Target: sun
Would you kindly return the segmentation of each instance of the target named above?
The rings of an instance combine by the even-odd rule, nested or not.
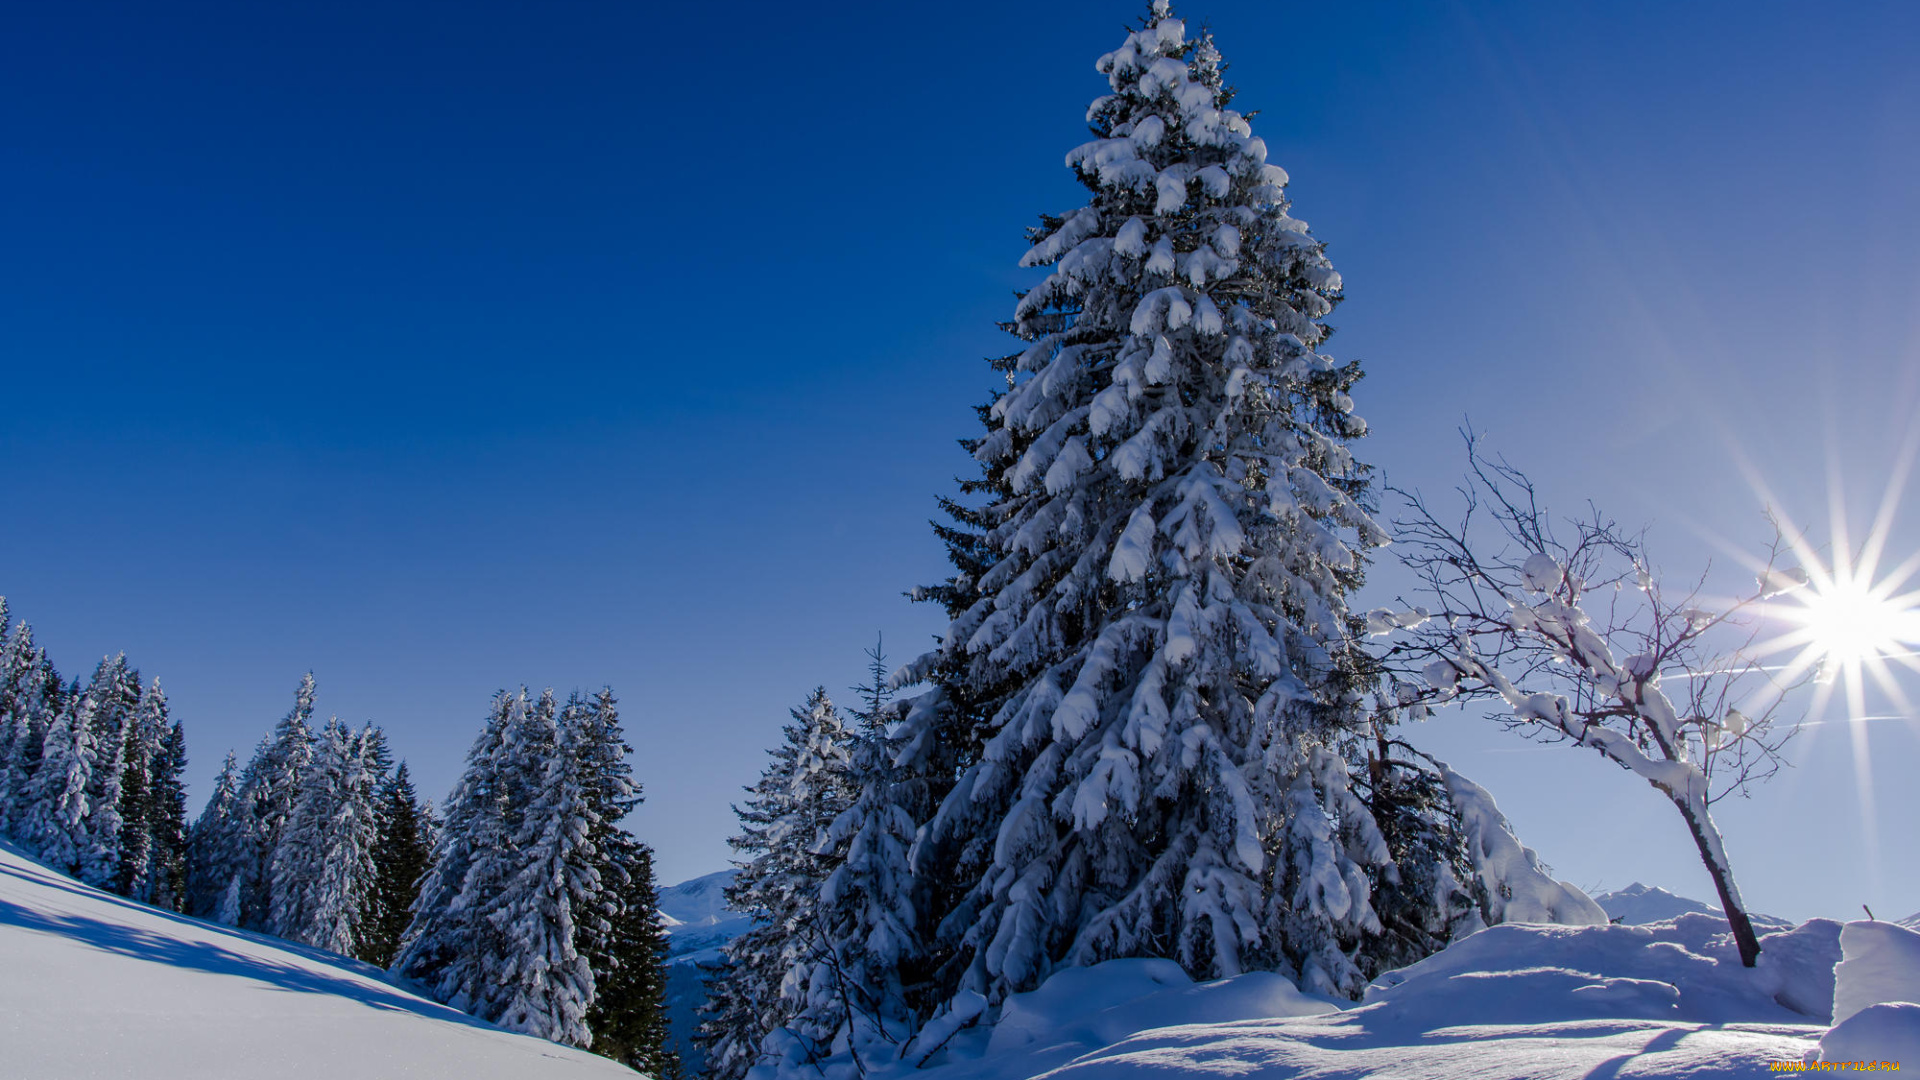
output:
[[[1901,713],[1911,716],[1913,709],[1898,677],[1901,669],[1920,673],[1920,576],[1920,551],[1889,559],[1897,508],[1920,454],[1920,422],[1910,428],[1870,528],[1857,548],[1850,542],[1842,471],[1830,460],[1828,544],[1818,549],[1784,514],[1778,518],[1787,547],[1798,560],[1799,567],[1754,566],[1760,575],[1760,612],[1784,632],[1752,646],[1756,656],[1788,656],[1783,666],[1769,669],[1780,676],[1776,685],[1788,685],[1811,673],[1817,685],[1811,710],[1817,723],[1836,690],[1842,693],[1849,719],[1865,719],[1867,686],[1874,684]],[[1750,472],[1757,493],[1765,489]]]
[[[1857,669],[1862,665],[1877,665],[1909,653],[1920,641],[1920,608],[1915,608],[1916,594],[1894,595],[1900,583],[1890,576],[1876,583],[1838,567],[1817,577],[1824,579],[1812,587],[1788,594],[1793,603],[1780,604],[1774,611],[1780,618],[1801,628],[1775,642],[1780,649],[1803,645],[1831,672]]]

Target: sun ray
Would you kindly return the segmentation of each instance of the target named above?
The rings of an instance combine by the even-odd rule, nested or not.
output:
[[[1895,455],[1894,465],[1859,561],[1862,576],[1873,579],[1879,560],[1884,552],[1886,541],[1891,531],[1896,513],[1917,455],[1920,455],[1920,420],[1910,422],[1900,449]]]

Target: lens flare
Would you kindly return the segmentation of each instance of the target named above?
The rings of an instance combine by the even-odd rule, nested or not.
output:
[[[1876,585],[1851,574],[1827,572],[1819,585],[1791,594],[1792,603],[1778,604],[1774,610],[1783,620],[1799,625],[1800,630],[1776,641],[1779,649],[1801,646],[1832,673],[1905,656],[1920,642],[1920,611],[1913,606],[1915,595],[1894,596],[1891,578]]]

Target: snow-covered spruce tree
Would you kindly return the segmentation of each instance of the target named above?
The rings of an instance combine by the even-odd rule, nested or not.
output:
[[[698,1040],[705,1047],[709,1074],[722,1078],[740,1077],[761,1057],[763,1041],[805,1009],[805,988],[815,968],[830,958],[816,906],[820,887],[835,867],[820,849],[827,829],[851,804],[854,794],[847,769],[849,732],[824,688],[816,688],[783,728],[784,742],[769,752],[772,760],[736,811],[742,832],[728,842],[740,854],[738,875],[725,891],[728,907],[751,917],[754,925],[723,947],[723,960],[708,978],[708,999]],[[833,1034],[812,1027],[788,1034],[802,1043],[794,1052],[806,1057],[825,1048],[814,1043]]]
[[[1193,40],[1161,0],[1140,29],[1098,63],[1112,89],[1088,111],[1095,138],[1067,158],[1091,196],[1088,206],[1044,221],[1023,264],[1053,271],[1020,299],[1008,327],[1027,347],[997,364],[1010,384],[987,408],[988,433],[973,446],[990,504],[961,514],[946,536],[957,576],[931,591],[955,616],[941,646],[896,677],[936,686],[907,709],[899,764],[914,774],[957,776],[913,853],[922,891],[940,905],[931,945],[945,957],[925,1002],[966,989],[996,1002],[1062,966],[1125,956],[1174,956],[1197,978],[1261,967],[1290,971],[1310,991],[1356,997],[1367,979],[1359,956],[1381,928],[1371,904],[1371,877],[1392,860],[1385,839],[1353,787],[1366,667],[1344,599],[1360,580],[1365,551],[1385,538],[1363,508],[1368,476],[1345,445],[1366,431],[1348,396],[1361,371],[1320,354],[1341,283],[1318,242],[1288,211],[1284,175],[1236,111],[1211,39]]]
[[[221,917],[222,903],[231,890],[237,899],[241,879],[250,860],[250,833],[242,817],[244,807],[240,800],[240,769],[234,754],[229,751],[207,802],[187,837],[186,912],[191,915],[235,926],[238,912],[227,918]]]
[[[138,704],[122,732],[122,771],[118,804],[120,820],[119,867],[111,890],[145,902],[154,902],[156,860],[165,858],[156,848],[156,828],[165,828],[155,820],[164,794],[156,788],[155,768],[166,764],[162,759],[171,733],[167,702],[157,678],[139,695]]]
[[[181,722],[173,721],[164,730],[164,737],[149,767],[145,830],[148,837],[148,864],[143,888],[136,898],[170,910],[184,910],[186,901],[187,840],[186,813],[186,791],[182,777],[187,765],[185,734]]]
[[[516,865],[486,914],[501,952],[488,960],[498,995],[480,1013],[509,1029],[576,1046],[588,1047],[593,1039],[585,1020],[594,997],[593,975],[587,956],[579,949],[581,922],[599,917],[595,908],[601,894],[593,815],[585,782],[589,713],[577,696],[556,716],[550,691],[526,716],[530,722],[513,729],[521,735],[508,746],[525,757],[526,767],[539,766],[539,784],[533,788],[510,842]]]
[[[111,888],[120,878],[123,835],[123,783],[130,753],[136,758],[143,752],[135,725],[141,694],[139,673],[128,665],[123,653],[101,661],[85,694],[96,757],[88,784],[89,811],[84,819],[85,851],[77,873],[82,880],[101,888]]]
[[[4,699],[0,699],[0,837],[21,837],[29,798],[29,784],[39,764],[49,726],[61,708],[61,681],[42,648],[35,646],[30,626],[23,622],[15,626],[0,651],[0,666],[4,667],[7,682]]]
[[[84,697],[71,695],[50,721],[43,740],[40,759],[27,787],[19,839],[52,869],[76,875],[86,851],[85,820],[90,810],[87,792],[96,756]]]
[[[786,1027],[807,1035],[806,1045],[863,1047],[884,1044],[898,1046],[910,1032],[913,1018],[903,980],[918,955],[910,857],[915,828],[911,812],[897,800],[908,790],[899,784],[892,763],[897,747],[887,734],[892,717],[888,671],[879,644],[869,651],[869,679],[858,691],[862,704],[852,711],[844,768],[854,791],[852,803],[829,824],[815,849],[832,868],[819,887],[814,915],[813,964],[787,988],[787,999],[799,1010]]]
[[[675,1080],[684,1070],[672,1046],[666,997],[669,938],[658,912],[658,897],[650,848],[622,830],[613,831],[602,853],[612,869],[608,900],[610,908],[607,931],[591,958],[595,979],[595,998],[587,1019],[594,1038],[592,1049],[659,1080]]]
[[[671,1047],[666,1001],[666,960],[671,947],[658,908],[651,849],[622,828],[620,824],[642,800],[640,787],[632,778],[628,746],[619,719],[617,701],[610,687],[601,689],[588,703],[582,758],[587,803],[592,810],[594,845],[600,859],[601,896],[596,900],[597,918],[581,921],[583,946],[594,976],[595,995],[586,1020],[593,1037],[592,1049],[660,1080],[672,1080],[682,1074],[681,1064]]]
[[[20,700],[20,690],[34,658],[30,630],[24,621],[14,627],[9,623],[6,597],[0,595],[0,837],[6,836],[8,813],[15,800],[16,789],[7,766],[20,739],[25,737],[25,711]]]
[[[484,911],[465,890],[478,865],[505,847],[511,833],[506,820],[509,780],[500,774],[510,730],[521,723],[529,704],[524,689],[518,695],[504,691],[495,696],[485,725],[469,751],[465,768],[446,803],[445,817],[434,843],[431,867],[421,881],[411,920],[391,971],[416,982],[434,999],[449,1003],[486,978],[475,966],[484,930]],[[481,887],[499,888],[500,880],[488,880]]]
[[[272,864],[274,852],[298,802],[302,780],[312,761],[315,741],[310,725],[315,702],[315,680],[309,671],[297,687],[294,707],[261,742],[242,776],[239,792],[240,813],[237,818],[246,834],[246,858],[240,878],[240,926],[250,929],[272,930]]]
[[[355,956],[384,969],[393,962],[410,919],[420,882],[429,868],[431,847],[421,805],[411,781],[407,765],[403,761],[382,786],[379,801],[378,833],[374,851],[375,878],[360,928],[356,932]]]
[[[272,931],[283,938],[345,954],[354,953],[358,929],[375,879],[374,848],[377,835],[377,795],[381,780],[378,765],[380,739],[371,723],[356,733],[335,717],[329,720],[318,737],[315,757],[302,784],[299,800],[275,851],[272,867]]]

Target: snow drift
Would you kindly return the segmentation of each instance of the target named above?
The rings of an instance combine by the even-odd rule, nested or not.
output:
[[[1357,1008],[1302,993],[1281,976],[1260,972],[1196,985],[1168,961],[1124,960],[1058,973],[1033,993],[1010,996],[995,1028],[935,1024],[893,1062],[864,1061],[873,1080],[1023,1080],[1110,1080],[1186,1073],[1280,1078],[1561,1078],[1650,1076],[1747,1077],[1768,1071],[1770,1061],[1813,1061],[1831,1014],[1842,927],[1822,919],[1766,935],[1758,968],[1743,968],[1723,920],[1693,913],[1651,925],[1573,926],[1507,924],[1480,931],[1423,962],[1381,977]],[[794,1069],[789,1063],[754,1070],[754,1080],[847,1080],[855,1071],[844,1057]],[[1869,1037],[1881,1037],[1891,1005],[1862,1012]]]
[[[589,1053],[498,1029],[397,987],[376,969],[346,958],[166,912],[81,885],[0,844],[0,1041],[6,1074],[53,1080],[66,1077],[237,1078],[447,1077],[462,1080],[578,1080],[637,1076],[630,1069]]]

